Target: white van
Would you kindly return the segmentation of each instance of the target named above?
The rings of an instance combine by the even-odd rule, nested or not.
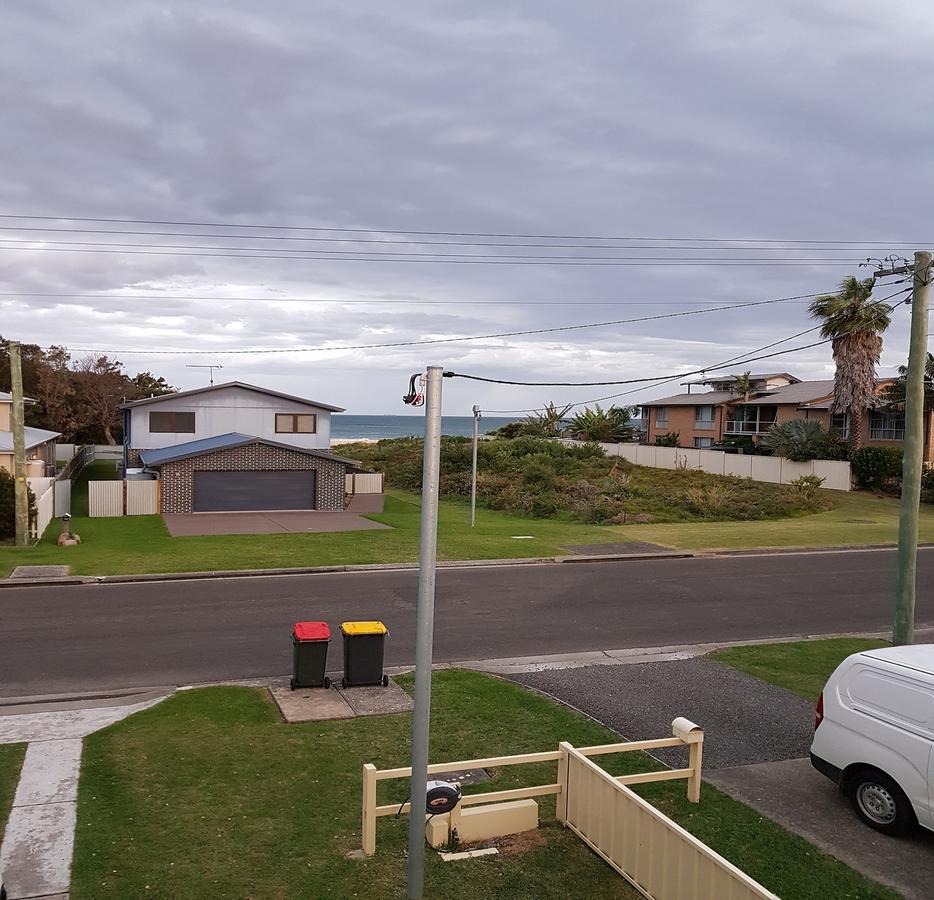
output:
[[[934,644],[885,648],[857,653],[846,658],[831,675],[818,700],[810,758],[815,768],[840,786],[866,824],[882,832],[895,835],[908,833],[918,825],[934,831]]]

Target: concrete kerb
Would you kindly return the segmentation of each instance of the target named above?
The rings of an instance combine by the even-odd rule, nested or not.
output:
[[[828,554],[850,552],[875,552],[895,549],[895,543],[857,546],[783,547],[767,547],[737,550],[673,550],[663,552],[593,555],[573,555],[546,557],[437,561],[438,569],[513,567],[639,561],[663,559],[720,558],[735,556],[815,554]],[[10,588],[151,582],[306,575],[418,570],[418,562],[404,562],[235,570],[213,570],[185,572],[92,576],[75,576],[41,579],[0,579],[0,588]],[[919,550],[934,549],[934,543],[919,544]]]

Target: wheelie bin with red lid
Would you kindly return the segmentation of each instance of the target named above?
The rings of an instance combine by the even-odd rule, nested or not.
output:
[[[292,633],[293,655],[293,673],[290,686],[293,691],[297,688],[322,687],[329,688],[332,683],[325,673],[330,633],[329,626],[324,622],[299,622],[294,625]]]

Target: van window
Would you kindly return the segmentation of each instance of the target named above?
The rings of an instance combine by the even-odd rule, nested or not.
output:
[[[931,726],[934,722],[934,693],[924,685],[866,667],[859,667],[854,674],[848,690],[851,699],[857,707],[871,714],[880,714],[883,718],[894,719],[920,726]]]

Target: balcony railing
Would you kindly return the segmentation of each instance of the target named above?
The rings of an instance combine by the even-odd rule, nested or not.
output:
[[[728,420],[724,430],[724,434],[766,434],[775,423],[773,421],[764,422],[747,421]]]

